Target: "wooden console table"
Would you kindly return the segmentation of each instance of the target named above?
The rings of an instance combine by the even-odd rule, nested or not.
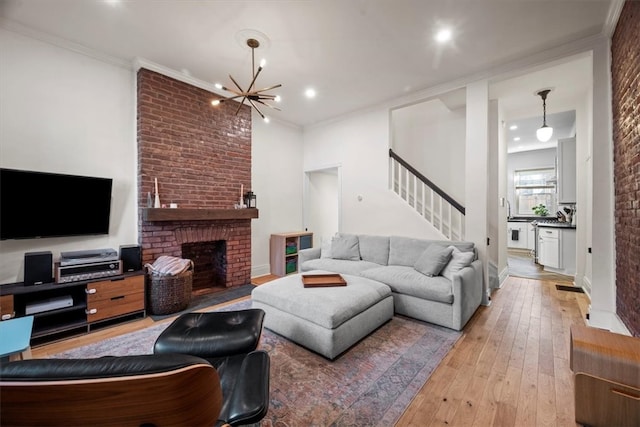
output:
[[[570,366],[575,378],[575,418],[577,423],[594,427],[601,426],[640,426],[640,339],[582,325],[572,325],[571,330],[571,343]]]

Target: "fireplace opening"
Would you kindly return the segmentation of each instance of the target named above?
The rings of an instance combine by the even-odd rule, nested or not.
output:
[[[182,258],[190,259],[194,262],[193,283],[193,294],[197,295],[216,292],[226,289],[227,267],[227,242],[223,240],[216,241],[189,243],[185,243],[181,245],[182,254]]]

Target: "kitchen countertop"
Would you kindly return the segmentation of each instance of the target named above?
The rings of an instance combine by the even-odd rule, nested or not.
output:
[[[561,228],[572,229],[576,229],[576,226],[566,222],[560,222],[556,221],[554,217],[527,216],[523,216],[519,217],[515,217],[507,218],[507,222],[525,222],[530,223],[533,221],[537,222],[538,227]]]
[[[545,217],[535,216],[521,216],[517,217],[508,217],[507,220],[509,222],[531,222],[535,220],[540,220],[544,218]],[[551,217],[548,218],[551,219]]]
[[[576,229],[576,226],[566,222],[547,222],[549,223],[542,222],[538,222],[537,226],[540,227],[559,228],[572,229]]]

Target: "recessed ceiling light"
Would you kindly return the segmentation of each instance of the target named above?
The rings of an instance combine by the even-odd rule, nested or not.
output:
[[[452,36],[452,31],[448,28],[444,28],[439,30],[436,34],[435,38],[439,43],[443,43],[448,41],[451,40]]]
[[[519,137],[514,137],[513,140],[516,141],[520,141],[521,138]]]
[[[312,88],[307,88],[305,92],[305,96],[308,98],[314,98],[316,95],[316,91]]]
[[[517,125],[511,125],[509,129],[511,130],[515,130],[519,128],[518,127]]]

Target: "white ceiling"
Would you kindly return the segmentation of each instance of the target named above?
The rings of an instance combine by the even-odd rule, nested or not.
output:
[[[565,43],[602,33],[613,0],[393,0],[323,0],[241,1],[73,0],[0,0],[0,21],[6,28],[47,35],[50,40],[98,52],[126,63],[140,58],[189,75],[202,81],[230,86],[229,73],[242,85],[248,85],[251,77],[251,55],[246,43],[246,30],[259,31],[268,38],[256,52],[256,60],[265,57],[268,62],[257,83],[259,88],[281,83],[283,88],[273,92],[282,95],[281,112],[265,110],[272,117],[301,126],[305,126],[453,80],[477,74]],[[533,95],[535,89],[555,85],[544,78],[529,84],[524,102],[541,108],[541,101]],[[454,40],[444,45],[434,42],[434,33],[445,24],[453,29]],[[312,101],[302,95],[307,87],[314,87],[319,95]],[[512,110],[526,111],[512,98]],[[552,91],[547,103],[553,105],[555,95]],[[560,95],[560,87],[556,87],[556,100]]]

